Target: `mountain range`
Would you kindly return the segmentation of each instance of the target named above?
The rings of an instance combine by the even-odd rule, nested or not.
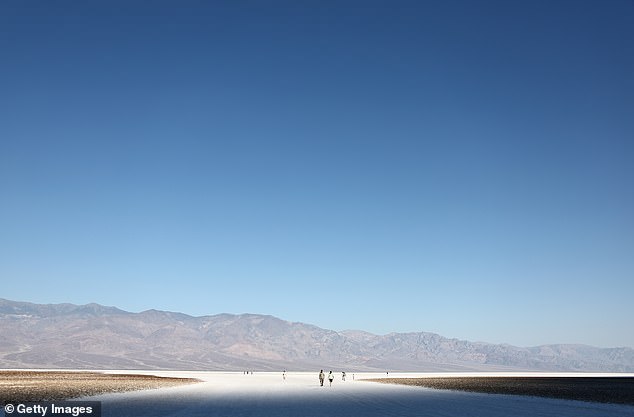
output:
[[[429,332],[395,333],[377,335],[362,331],[334,331],[303,323],[286,321],[272,316],[251,314],[224,314],[196,317],[180,313],[152,310],[135,313],[96,304],[79,305],[69,304],[37,304],[0,299],[0,368],[148,369],[199,370],[300,370],[333,369],[357,371],[472,371],[535,370],[572,371],[634,372],[634,349],[626,347],[608,348],[565,344],[525,347],[450,339]]]

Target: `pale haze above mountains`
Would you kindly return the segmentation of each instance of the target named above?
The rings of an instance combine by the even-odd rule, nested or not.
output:
[[[224,314],[196,317],[180,313],[152,310],[134,313],[99,305],[50,304],[44,305],[0,299],[0,367],[7,368],[150,369],[197,370],[298,370],[332,369],[354,371],[472,371],[530,370],[634,372],[634,348],[600,348],[583,345],[547,345],[528,348],[451,339],[427,332],[376,335],[362,331],[334,331],[303,323],[285,321],[268,315],[243,314],[239,315]]]

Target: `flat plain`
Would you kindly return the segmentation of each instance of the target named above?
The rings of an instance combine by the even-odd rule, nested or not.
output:
[[[506,394],[543,397],[596,402],[634,405],[634,377],[596,377],[592,376],[576,377],[501,377],[452,377],[430,378],[383,378],[370,380],[376,382],[416,386],[438,389],[443,389],[494,394]]]
[[[282,417],[307,416],[383,417],[387,416],[414,417],[438,416],[453,417],[611,417],[634,417],[634,406],[626,404],[601,403],[519,395],[488,394],[405,385],[371,382],[367,379],[405,378],[422,379],[480,378],[485,377],[523,378],[529,376],[534,378],[611,377],[616,375],[543,374],[439,373],[348,373],[345,382],[340,372],[335,372],[336,378],[331,385],[319,386],[318,372],[287,372],[284,379],[282,372],[256,372],[252,375],[240,372],[168,371],[127,371],[99,372],[46,372],[36,382],[18,378],[19,374],[4,374],[1,381],[7,381],[8,376],[14,393],[25,389],[30,395],[36,392],[34,385],[57,391],[61,398],[75,398],[102,402],[102,417],[129,417],[169,416],[173,417],[246,416]],[[58,388],[68,384],[69,379],[79,381],[79,391],[65,391]]]
[[[109,374],[98,372],[39,371],[21,370],[0,371],[0,402],[27,402],[51,400],[61,400],[100,394],[108,392],[123,392],[128,391],[161,388],[200,382],[194,379],[170,377],[160,377],[152,375],[128,374]]]
[[[318,369],[314,372],[288,372],[285,380],[280,372],[258,372],[246,375],[240,372],[159,372],[154,374],[200,379],[201,383],[162,389],[100,395],[90,399],[102,401],[103,417],[118,416],[175,416],[201,417],[216,416],[273,416],[278,417],[309,416],[383,417],[387,416],[412,417],[442,416],[471,417],[634,417],[634,406],[622,404],[611,404],[517,395],[489,394],[370,382],[363,379],[388,377],[385,373],[348,373],[344,382],[340,372],[335,372],[336,377],[332,385],[319,386]],[[400,373],[390,372],[389,376],[398,378],[499,376],[516,377],[527,376],[520,374],[504,374]],[[574,375],[540,374],[544,377],[566,377]]]

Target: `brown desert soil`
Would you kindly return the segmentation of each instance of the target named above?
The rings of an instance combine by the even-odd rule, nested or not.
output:
[[[453,390],[495,394],[506,394],[555,398],[595,402],[634,405],[634,377],[629,377],[446,377],[442,378],[393,378],[371,379],[367,381],[418,386],[436,389]]]
[[[200,382],[198,379],[161,377],[148,375],[108,374],[96,372],[40,371],[0,371],[0,402],[28,402],[52,400],[62,400],[95,395],[105,393],[152,389],[175,386]]]

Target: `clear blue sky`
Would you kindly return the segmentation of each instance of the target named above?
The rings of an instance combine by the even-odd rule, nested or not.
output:
[[[433,331],[445,336],[526,346],[557,342],[634,347],[634,3],[630,1],[287,1],[60,2],[15,0],[0,3],[0,297],[42,303],[99,303],[133,311],[155,308],[197,315],[250,312],[267,314],[338,330],[361,329],[376,333],[396,331]]]

